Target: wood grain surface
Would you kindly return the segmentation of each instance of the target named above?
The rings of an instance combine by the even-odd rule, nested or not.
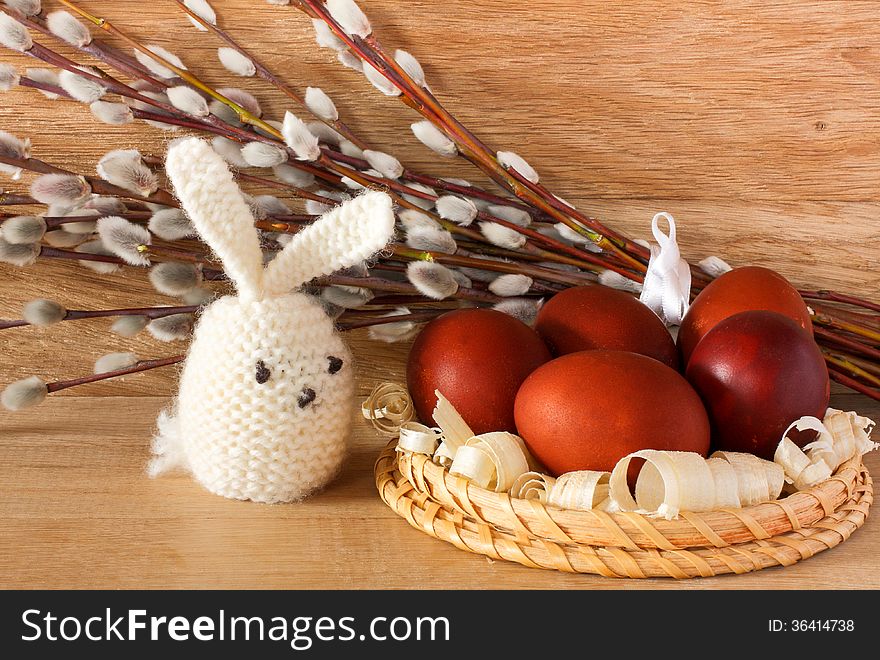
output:
[[[413,52],[424,65],[431,85],[451,110],[493,147],[518,151],[537,167],[551,190],[633,237],[647,237],[652,213],[665,209],[676,216],[683,253],[692,261],[715,253],[735,264],[760,264],[776,268],[797,283],[880,297],[877,173],[880,169],[880,39],[875,2],[745,1],[675,3],[643,0],[625,3],[573,0],[409,2],[362,0],[383,43]],[[538,571],[472,556],[420,534],[384,507],[373,488],[372,463],[384,442],[359,420],[344,473],[326,491],[301,505],[263,506],[217,499],[183,476],[149,480],[143,473],[154,418],[172,394],[177,372],[172,368],[65,392],[35,410],[15,415],[0,411],[0,585],[11,587],[183,587],[740,588],[880,588],[877,554],[880,526],[873,518],[843,546],[788,569],[682,583],[616,581]],[[214,0],[223,25],[298,88],[321,86],[334,98],[345,121],[373,144],[428,172],[484,180],[463,164],[436,158],[413,140],[407,125],[417,118],[399,103],[385,98],[314,45],[310,24],[296,11],[251,0]],[[159,155],[170,136],[148,127],[98,126],[83,105],[48,101],[25,89],[3,96],[0,128],[32,139],[36,157],[88,173],[105,150],[133,147]],[[124,339],[109,334],[106,320],[4,331],[0,337],[0,384],[34,373],[49,379],[88,374],[96,357],[110,351],[133,350],[143,357],[159,357],[184,350],[146,338]],[[74,265],[42,264],[23,271],[0,264],[0,318],[18,318],[24,301],[50,296],[72,309],[167,303],[135,268],[108,278]],[[172,2],[83,1],[83,7],[104,15],[146,42],[167,46],[210,83],[241,86],[258,95],[269,117],[280,117],[288,104],[261,81],[231,79],[216,62],[216,42],[191,28]],[[378,380],[401,380],[407,346],[375,345],[360,332],[352,338],[359,364],[358,395],[363,397]],[[880,408],[863,397],[838,394],[834,404],[880,416]],[[35,66],[26,58],[4,52],[0,59],[22,66]],[[24,191],[29,179],[17,184],[3,180],[6,190]]]

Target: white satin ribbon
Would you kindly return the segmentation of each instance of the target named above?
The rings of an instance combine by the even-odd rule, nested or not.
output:
[[[689,306],[691,275],[689,265],[682,259],[676,240],[676,227],[674,219],[669,213],[659,212],[652,219],[652,232],[658,244],[650,247],[651,255],[640,298],[641,302],[648,306],[668,325],[679,325],[687,311]],[[665,218],[669,226],[668,236],[659,227],[660,218]]]

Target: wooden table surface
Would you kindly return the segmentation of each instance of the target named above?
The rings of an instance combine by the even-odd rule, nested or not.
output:
[[[880,169],[880,36],[874,2],[749,1],[672,3],[659,0],[622,3],[576,0],[406,2],[363,0],[383,43],[409,50],[422,61],[433,88],[456,114],[490,144],[525,155],[554,192],[635,237],[647,237],[652,213],[665,209],[676,216],[683,253],[692,261],[715,253],[734,263],[773,266],[795,282],[880,297],[877,173]],[[688,581],[618,581],[537,571],[461,552],[410,528],[381,503],[373,485],[372,464],[384,441],[359,419],[344,472],[327,490],[300,505],[270,506],[228,501],[209,494],[183,475],[150,480],[143,472],[156,413],[170,400],[177,374],[173,368],[73,390],[19,415],[0,411],[0,585],[11,587],[500,588],[880,588],[880,523],[873,517],[846,544],[796,566],[737,577]],[[296,86],[319,85],[332,95],[350,127],[415,168],[484,181],[463,164],[435,158],[412,139],[407,127],[416,117],[399,103],[386,99],[314,45],[308,22],[294,10],[246,0],[214,0],[224,25]],[[32,139],[36,157],[85,172],[109,149],[138,147],[147,153],[161,153],[169,136],[151,128],[97,126],[85,107],[16,90],[7,94],[0,110],[0,128]],[[95,357],[110,351],[133,350],[143,357],[162,357],[184,349],[144,338],[124,339],[109,334],[107,321],[83,321],[45,329],[21,328],[0,335],[0,384],[33,374],[52,379],[89,373]],[[71,309],[173,303],[152,291],[143,273],[133,269],[107,278],[77,266],[40,264],[24,271],[0,264],[0,318],[18,318],[22,303],[37,296],[55,298]],[[287,103],[259,80],[231,80],[215,62],[216,42],[192,29],[171,3],[84,0],[82,5],[113,20],[147,42],[167,46],[212,84],[241,86],[258,94],[269,117],[279,117]],[[359,399],[378,381],[401,379],[407,346],[376,345],[357,332],[352,341],[358,363]],[[832,404],[880,417],[880,407],[861,396],[837,394]],[[25,58],[3,53],[1,60],[32,67]],[[24,191],[27,184],[3,180],[6,190]],[[880,455],[866,459],[877,472]]]

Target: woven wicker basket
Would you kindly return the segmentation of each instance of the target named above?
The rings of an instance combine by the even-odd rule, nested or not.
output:
[[[774,566],[788,566],[842,543],[865,522],[873,498],[872,477],[858,458],[843,464],[830,479],[814,487],[776,501],[740,509],[726,509],[702,513],[682,513],[679,519],[668,521],[632,513],[562,510],[534,500],[513,499],[506,493],[487,491],[453,474],[424,455],[396,451],[397,438],[385,447],[375,466],[376,485],[384,502],[414,527],[463,550],[539,568],[616,577],[706,577],[729,573],[739,574]]]

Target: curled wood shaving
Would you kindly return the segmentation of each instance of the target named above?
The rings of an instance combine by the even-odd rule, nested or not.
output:
[[[710,461],[716,458],[724,460],[732,467],[736,480],[738,503],[732,506],[748,506],[770,500],[778,499],[784,483],[784,473],[781,466],[773,462],[763,460],[751,454],[743,453],[717,451],[711,455]],[[716,482],[716,499],[719,486]],[[715,508],[721,508],[722,504],[716,504]],[[722,495],[726,500],[727,496],[723,491]],[[722,492],[726,486],[722,483]]]
[[[439,426],[443,433],[444,442],[452,455],[471,438],[475,435],[455,408],[442,394],[439,390],[435,390],[437,402],[433,412],[434,421]]]
[[[622,458],[611,473],[610,486],[612,500],[622,511],[634,511],[648,515],[655,515],[670,519],[676,518],[682,510],[694,512],[706,511],[727,507],[742,507],[779,498],[783,483],[783,476],[779,466],[750,454],[730,452],[716,452],[707,460],[697,453],[650,450],[641,450]],[[633,458],[643,458],[645,462],[637,478],[634,498],[627,484],[627,471]]]
[[[488,488],[497,492],[504,492],[510,489],[518,477],[527,472],[529,468],[526,453],[515,435],[505,432],[493,432],[471,437],[456,452],[449,471],[472,480],[483,488]]]
[[[452,465],[453,459],[455,455],[455,451],[450,449],[446,442],[442,441],[441,442],[437,449],[433,455],[433,461],[448,469]]]
[[[814,417],[805,416],[794,422],[787,429],[775,452],[774,461],[784,469],[784,480],[799,491],[813,486],[828,478],[842,464],[850,459],[876,449],[880,446],[869,439],[875,426],[875,422],[854,412],[844,412],[829,407],[822,422]],[[815,430],[818,434],[818,438],[801,449],[787,437],[791,429],[804,430]]]
[[[362,405],[362,412],[364,417],[369,420],[376,430],[385,437],[393,437],[399,434],[401,427],[412,420],[415,415],[413,404],[408,392],[405,387],[396,383],[386,382],[377,385]]]
[[[407,451],[431,455],[435,452],[439,443],[440,432],[439,429],[433,429],[417,422],[410,421],[401,426],[399,439],[397,447],[398,451]]]
[[[522,474],[515,480],[510,490],[510,495],[515,498],[522,499],[535,499],[547,503],[549,494],[556,482],[556,479],[548,475],[535,471],[530,471]]]
[[[562,508],[580,510],[599,509],[605,511],[612,511],[617,509],[616,504],[611,500],[609,487],[610,473],[595,471],[575,471],[563,474],[557,479],[548,496],[548,503]]]

